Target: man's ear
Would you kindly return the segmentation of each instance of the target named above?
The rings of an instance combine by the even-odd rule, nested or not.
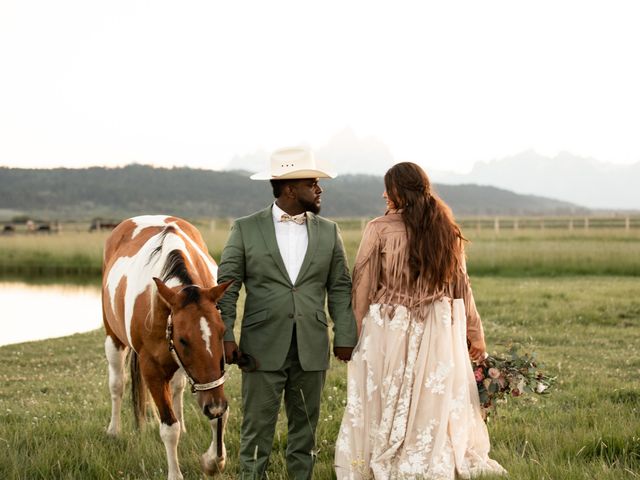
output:
[[[296,186],[294,182],[287,182],[287,184],[285,185],[283,190],[286,197],[293,199],[297,198],[297,195]]]
[[[153,281],[154,281],[157,287],[159,296],[169,308],[173,308],[176,303],[178,295],[166,285],[163,281],[156,277],[153,277]]]
[[[235,281],[233,279],[213,287],[209,288],[206,294],[212,302],[216,303],[223,295],[229,286]]]

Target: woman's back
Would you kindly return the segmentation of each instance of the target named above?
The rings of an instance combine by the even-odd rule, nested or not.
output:
[[[457,473],[463,479],[479,473],[503,473],[502,467],[488,457],[489,445],[488,433],[481,418],[478,396],[468,355],[479,358],[486,350],[482,328],[466,273],[461,233],[446,205],[431,193],[426,175],[417,165],[404,163],[394,166],[385,176],[387,214],[371,221],[365,229],[354,267],[352,301],[360,337],[348,368],[347,404],[336,446],[336,473],[339,480],[385,479],[454,479]]]
[[[411,308],[432,300],[436,297],[442,296],[443,290],[437,292],[428,290],[426,283],[418,281],[415,285],[411,285],[410,278],[408,240],[407,232],[400,213],[392,209],[386,216],[376,218],[369,223],[364,233],[354,268],[353,283],[353,300],[356,317],[362,319],[369,305],[375,303],[401,305]]]

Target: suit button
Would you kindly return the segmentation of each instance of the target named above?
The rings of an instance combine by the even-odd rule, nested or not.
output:
[[[290,318],[294,318],[294,314],[293,313],[289,313],[291,314],[288,314],[289,319]]]
[[[297,288],[293,287],[295,288],[292,288],[292,292],[297,292]]]

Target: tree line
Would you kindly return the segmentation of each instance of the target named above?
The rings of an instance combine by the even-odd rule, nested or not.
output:
[[[244,216],[263,207],[273,200],[269,182],[249,180],[249,172],[203,170],[184,167],[176,168],[156,168],[151,166],[134,164],[117,168],[95,167],[79,169],[25,169],[0,167],[0,209],[15,210],[24,214],[57,219],[121,218],[141,214],[163,213],[190,218],[223,218]],[[519,194],[494,187],[474,185],[442,185],[434,185],[435,190],[451,207],[457,216],[482,215],[563,215],[589,212],[588,210],[569,203],[537,196]],[[322,180],[323,198],[322,214],[329,217],[371,217],[384,213],[384,203],[380,195],[384,188],[382,176],[359,175],[343,175],[331,180]]]

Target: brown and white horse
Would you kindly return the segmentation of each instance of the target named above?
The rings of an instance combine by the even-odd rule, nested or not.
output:
[[[131,350],[131,378],[136,424],[144,420],[146,385],[157,407],[160,419],[160,436],[166,448],[169,480],[183,478],[178,464],[177,447],[181,431],[185,431],[182,397],[187,377],[203,412],[210,420],[213,436],[211,445],[201,458],[201,466],[207,474],[214,475],[224,469],[226,454],[224,443],[224,427],[229,414],[223,388],[225,378],[223,344],[224,326],[215,303],[222,296],[229,284],[216,285],[217,266],[208,253],[202,237],[196,228],[182,219],[166,216],[141,216],[126,220],[116,227],[106,241],[103,266],[102,299],[103,316],[106,333],[105,351],[109,366],[109,386],[112,404],[112,414],[107,433],[116,436],[120,430],[120,415],[124,384],[124,364],[127,351]]]

